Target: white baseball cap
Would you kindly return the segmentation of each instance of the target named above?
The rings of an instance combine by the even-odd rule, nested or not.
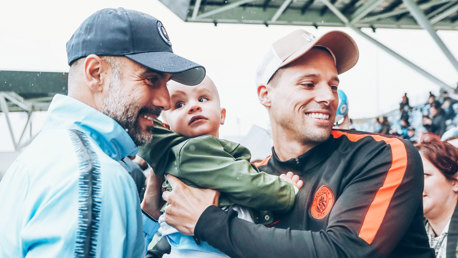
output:
[[[325,47],[333,56],[336,66],[338,74],[340,74],[350,69],[357,63],[359,56],[358,48],[354,40],[347,34],[341,31],[329,31],[317,39],[313,34],[301,29],[292,32],[285,36],[274,42],[257,69],[256,80],[257,85],[266,85],[270,80],[277,70],[291,63],[308,52],[308,51],[314,47]]]

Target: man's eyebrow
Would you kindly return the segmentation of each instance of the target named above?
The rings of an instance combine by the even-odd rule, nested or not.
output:
[[[296,79],[299,80],[310,78],[314,78],[319,76],[318,75],[314,73],[308,73],[310,74],[305,74],[301,75]]]
[[[314,78],[319,77],[319,75],[315,73],[308,73],[310,74],[301,75],[300,78],[299,76],[297,80],[300,80],[308,78]],[[340,82],[340,78],[339,80],[338,76],[334,76],[331,80],[333,80],[339,82]]]
[[[147,69],[143,72],[143,76],[147,76],[152,74],[160,76],[162,78],[163,78],[165,77],[165,73],[160,72],[153,70],[149,68],[145,68]]]

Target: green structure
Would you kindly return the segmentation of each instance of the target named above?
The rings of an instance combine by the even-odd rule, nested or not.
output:
[[[218,24],[225,23],[277,25],[285,25],[343,27],[348,27],[361,36],[427,78],[436,85],[447,90],[454,89],[454,85],[449,85],[362,31],[361,28],[370,28],[374,31],[379,28],[396,29],[425,29],[458,73],[458,61],[436,33],[437,30],[458,30],[458,0],[434,0],[430,1],[420,0],[212,0],[159,0],[185,22],[198,22]]]
[[[29,127],[30,140],[33,139],[31,121],[32,114],[36,111],[45,111],[47,110],[53,96],[58,93],[63,94],[67,94],[67,81],[68,73],[50,72],[13,71],[0,71],[0,109],[5,116],[6,121],[15,150],[19,150],[29,142],[22,142],[27,129]],[[16,141],[9,114],[11,112],[23,112],[27,113],[27,119],[20,136]]]
[[[421,29],[427,31],[438,47],[458,73],[458,61],[436,33],[439,30],[458,30],[458,0],[309,0],[158,0],[184,21],[191,22],[211,23],[216,26],[221,23],[280,25],[347,27],[425,77],[441,88],[448,90],[454,89],[456,85],[449,85],[401,55],[397,53],[361,30],[363,28],[370,28],[375,32],[378,28],[395,29]],[[22,142],[26,129],[30,129],[30,139],[33,139],[30,121],[33,112],[47,110],[52,97],[56,93],[67,94],[67,73],[23,71],[0,71],[0,111],[4,113],[16,152],[28,143]],[[27,112],[28,118],[20,137],[16,142],[9,116],[9,112]]]

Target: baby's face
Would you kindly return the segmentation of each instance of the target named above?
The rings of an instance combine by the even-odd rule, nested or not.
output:
[[[169,82],[168,87],[171,99],[171,108],[163,112],[165,121],[170,127],[170,129],[176,132],[189,137],[194,137],[202,135],[207,135],[219,136],[219,126],[224,123],[225,115],[225,110],[221,108],[217,90],[212,81],[205,77],[203,82],[196,86],[190,86],[184,85],[174,82]]]

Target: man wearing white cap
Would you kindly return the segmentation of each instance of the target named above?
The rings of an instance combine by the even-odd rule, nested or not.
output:
[[[196,239],[204,240],[232,257],[433,257],[423,228],[422,205],[423,173],[419,154],[411,144],[400,139],[362,133],[333,130],[338,100],[337,92],[339,83],[338,75],[352,68],[358,60],[358,50],[355,42],[349,35],[338,31],[329,32],[318,38],[303,30],[297,30],[275,42],[258,69],[257,78],[257,92],[261,104],[267,108],[272,126],[273,146],[272,155],[258,165],[262,170],[275,175],[290,170],[303,180],[304,186],[299,192],[293,209],[289,213],[276,216],[272,229],[237,219],[235,210],[226,212],[214,205],[218,200],[216,192],[188,187],[172,176],[167,177],[174,190],[162,195],[171,204],[166,210],[166,221],[185,234],[194,235]]]

